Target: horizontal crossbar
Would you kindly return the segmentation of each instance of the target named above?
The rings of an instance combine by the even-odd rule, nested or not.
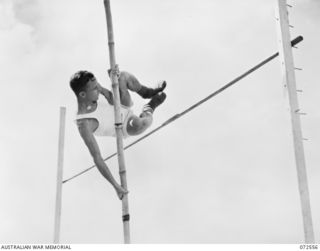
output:
[[[177,114],[170,118],[161,125],[151,131],[130,144],[124,147],[124,150],[129,148],[151,135],[162,128],[176,120],[192,110],[213,97],[222,92],[242,79],[261,67],[275,58],[279,55],[279,51],[261,62],[244,73],[228,83],[205,98],[178,114]],[[63,183],[65,183],[85,173],[95,167],[95,165],[92,166],[73,176],[63,181]],[[303,36],[299,36],[292,40],[291,42],[291,46],[294,46],[303,40]],[[117,155],[117,153],[114,153],[104,159],[104,161],[106,161]]]

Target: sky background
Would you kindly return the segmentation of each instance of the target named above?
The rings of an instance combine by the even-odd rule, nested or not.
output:
[[[280,61],[276,59],[218,96],[126,151],[127,174],[131,220],[131,237],[133,243],[301,243],[304,239],[287,96],[283,87]],[[76,111],[76,99],[69,86],[70,75],[81,69],[91,70],[104,87],[111,87],[106,71],[109,67],[106,22],[103,1],[81,0],[0,0],[0,79],[1,87],[0,110],[2,116],[0,129],[0,243],[49,243],[53,241],[53,231],[58,148],[59,106],[67,106],[64,173],[65,179],[91,166],[93,161],[73,122]],[[278,50],[275,16],[276,1],[264,0],[152,0],[119,0],[111,2],[115,36],[116,59],[120,69],[134,73],[141,83],[151,86],[161,79],[167,80],[167,100],[155,113],[152,129],[211,93]],[[295,65],[304,70],[296,72],[297,86],[304,91],[299,97],[301,110],[308,115],[302,117],[303,136],[309,140],[304,143],[316,243],[320,241],[320,159],[319,70],[320,50],[320,2],[316,0],[297,0],[287,2],[294,6],[290,10],[291,36],[304,35],[304,40],[294,52]],[[121,204],[112,188],[95,169],[63,185],[61,243],[123,243],[121,214]],[[114,138],[98,138],[104,158],[115,152],[116,146]],[[145,101],[133,93],[134,112],[139,114]],[[117,159],[112,159],[106,163],[119,181]],[[137,138],[126,139],[125,145]]]

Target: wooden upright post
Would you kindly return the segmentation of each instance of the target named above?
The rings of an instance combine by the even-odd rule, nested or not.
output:
[[[63,170],[64,152],[64,144],[65,130],[65,126],[66,108],[64,107],[60,107],[60,125],[59,132],[58,153],[58,166],[57,173],[56,192],[56,196],[55,215],[54,236],[54,242],[55,244],[59,243],[60,237],[60,229],[61,215],[62,193]]]
[[[278,0],[278,11],[277,9],[279,29],[279,52],[281,61],[281,65],[288,90],[288,94],[290,107],[292,127],[294,147],[299,189],[303,220],[305,243],[314,243],[314,236],[310,203],[306,168],[302,134],[300,118],[300,106],[299,108],[297,93],[293,59],[292,50],[290,42],[289,19],[288,20],[287,1],[285,0]]]
[[[110,4],[110,0],[104,0],[104,4],[105,8],[107,23],[108,38],[109,52],[110,68],[112,69],[111,77],[112,81],[112,87],[114,98],[115,125],[116,132],[118,160],[120,177],[122,187],[127,190],[126,170],[125,165],[122,128],[123,126],[120,111],[120,98],[119,89],[118,76],[114,73],[117,66],[116,65],[114,42],[113,28],[111,11]],[[129,221],[130,219],[129,212],[128,193],[122,198],[122,215],[124,235],[124,243],[129,245],[130,241],[130,232]]]

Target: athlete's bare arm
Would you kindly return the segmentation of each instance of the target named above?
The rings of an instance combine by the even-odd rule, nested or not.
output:
[[[105,163],[101,155],[99,147],[93,134],[94,129],[97,125],[93,122],[95,120],[85,119],[81,119],[83,120],[78,120],[78,127],[80,134],[88,148],[92,157],[93,157],[94,161],[95,164],[100,172],[111,184],[115,189],[118,195],[119,199],[120,199],[124,198],[122,197],[128,192],[120,186],[114,178],[111,173],[109,169]]]
[[[111,105],[115,104],[113,102],[113,93],[109,90],[103,87],[99,84],[98,85],[98,89],[101,94],[105,97],[110,105]]]

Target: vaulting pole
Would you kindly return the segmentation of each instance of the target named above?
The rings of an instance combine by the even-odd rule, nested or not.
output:
[[[59,243],[60,235],[61,210],[62,200],[62,190],[63,172],[64,150],[64,146],[65,128],[66,108],[64,107],[60,107],[60,125],[59,132],[58,153],[58,166],[57,173],[56,192],[56,196],[55,215],[54,236],[54,242],[55,244]]]
[[[119,88],[118,77],[115,72],[117,66],[116,65],[115,53],[113,28],[111,11],[110,4],[110,0],[104,0],[104,4],[105,8],[107,23],[108,38],[110,67],[112,71],[111,75],[113,95],[114,97],[115,126],[116,133],[117,149],[119,169],[121,184],[122,187],[127,190],[126,172],[124,155],[123,142],[122,128],[123,126],[120,111],[120,101]],[[130,218],[129,216],[128,193],[122,198],[122,215],[124,235],[124,243],[129,245],[130,241],[130,231],[129,222]]]
[[[299,190],[303,221],[305,242],[308,243],[314,243],[314,236],[311,210],[307,176],[302,133],[300,118],[300,109],[297,94],[295,74],[295,69],[293,60],[292,49],[290,43],[290,37],[288,13],[286,0],[278,0],[278,20],[279,42],[281,65],[288,93],[290,108],[293,139],[295,156]]]

